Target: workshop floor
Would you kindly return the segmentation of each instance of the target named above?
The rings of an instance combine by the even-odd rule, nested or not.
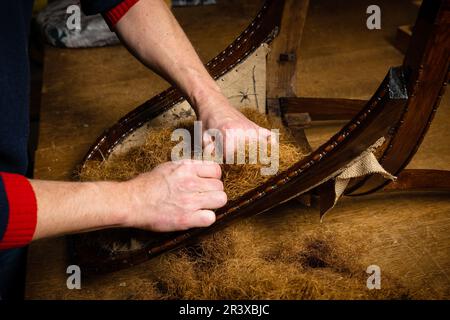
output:
[[[410,291],[412,297],[431,298],[450,298],[450,196],[443,194],[378,194],[360,198],[343,198],[321,224],[316,208],[305,208],[293,201],[273,210],[261,219],[267,219],[272,223],[282,224],[284,220],[271,217],[301,215],[303,219],[297,229],[309,232],[347,234],[350,241],[365,242],[367,249],[361,253],[360,260],[363,265],[375,264]],[[52,139],[41,139],[36,156],[35,175],[40,178],[66,179],[87,148],[103,130],[132,108],[164,88],[166,84],[137,63],[121,48],[91,50],[79,50],[75,58],[70,50],[53,49],[47,51],[46,61],[54,60],[44,72],[42,109],[48,108],[53,111],[41,115],[40,138],[51,135]],[[345,1],[313,0],[310,5],[302,42],[301,65],[296,83],[301,96],[354,98],[365,99],[370,97],[383,78],[389,66],[400,65],[403,55],[392,46],[397,26],[414,22],[418,10],[409,0],[377,1],[382,10],[382,30],[369,32],[365,27],[365,11],[370,2],[357,0]],[[146,298],[141,288],[135,288],[145,276],[146,264],[109,276],[100,277],[79,291],[66,289],[63,269],[65,259],[63,239],[38,242],[31,247],[26,296],[31,299],[71,298]],[[176,8],[175,13],[202,57],[206,61],[227,45],[244,28],[259,6],[260,0],[238,1],[234,0],[214,6],[191,8]],[[450,169],[450,92],[446,93],[429,132],[409,168],[423,168]],[[307,131],[311,144],[316,147],[339,128],[340,124],[316,126]],[[81,120],[76,135],[64,123],[74,123],[73,114]],[[101,84],[102,74],[115,79],[115,87]],[[63,92],[63,88],[68,76],[77,84]],[[75,112],[66,112],[66,104],[79,105]],[[115,68],[101,69],[109,60],[115,60]],[[93,108],[100,98],[105,108],[99,111]],[[89,69],[85,67],[86,62],[97,67]],[[56,268],[49,261],[62,264]],[[55,250],[53,246],[59,242],[60,246]],[[281,236],[273,233],[274,239]]]

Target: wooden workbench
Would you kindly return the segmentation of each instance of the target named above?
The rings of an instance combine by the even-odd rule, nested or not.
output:
[[[123,47],[117,47],[76,50],[46,48],[45,57],[39,139],[35,163],[35,177],[40,179],[67,180],[97,136],[126,113],[168,85],[134,60]],[[378,195],[355,199],[343,199],[322,224],[318,223],[317,210],[292,203],[277,209],[277,214],[299,214],[304,216],[303,228],[320,231],[325,226],[330,232],[353,228],[363,231],[371,248],[362,258],[368,264],[377,264],[411,290],[424,292],[427,297],[450,297],[450,203],[448,195]],[[356,17],[342,9],[340,15],[350,14],[347,26],[338,26],[336,14],[318,14],[320,6],[318,2],[311,7],[303,44],[305,50],[302,56],[303,66],[297,83],[303,96],[341,97],[365,99],[370,96],[390,65],[399,64],[402,56],[385,40],[385,34],[368,35],[355,31]],[[102,299],[115,298],[122,299],[145,298],[146,272],[152,266],[150,262],[119,272],[82,280],[82,290],[68,290],[66,286],[67,253],[64,238],[37,241],[30,246],[26,292],[26,299]],[[258,6],[243,5],[221,19],[213,18],[220,8],[210,7],[196,8],[197,13],[209,18],[201,22],[191,17],[192,9],[181,9],[176,12],[203,59],[207,60],[227,45],[246,25]],[[447,92],[423,146],[411,166],[450,169],[450,128],[447,120],[450,114],[450,98]],[[318,127],[309,130],[312,144],[317,146],[338,127]],[[394,16],[390,17],[392,26],[399,25]],[[342,70],[350,70],[344,79]],[[334,29],[334,36],[326,32]],[[443,146],[439,141],[448,141]],[[342,36],[340,42],[334,38]]]

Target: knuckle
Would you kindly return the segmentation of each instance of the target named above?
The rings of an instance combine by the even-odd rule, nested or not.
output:
[[[196,164],[190,163],[189,164],[185,164],[185,165],[182,169],[186,174],[191,176],[194,175],[195,175],[196,171]]]
[[[183,209],[183,212],[186,213],[190,213],[200,208],[200,202],[192,195],[194,194],[186,194],[184,195],[183,195],[179,204]]]
[[[193,204],[192,197],[186,194],[182,194],[181,196],[180,194],[178,201],[179,199],[179,205],[186,210],[189,210]]]
[[[175,194],[173,194],[169,197],[175,205],[181,208],[183,208],[182,205],[184,205],[186,203],[187,197],[186,197],[184,192],[182,191],[177,191],[177,193]]]
[[[188,202],[185,206],[185,213],[191,213],[195,211],[201,207],[195,202],[191,200],[191,201]]]
[[[176,171],[175,169],[176,174],[181,175],[185,172],[187,167],[189,166],[185,164],[180,164],[176,169]]]
[[[181,187],[184,189],[191,190],[195,190],[197,187],[197,183],[191,178],[185,178],[180,181]]]
[[[236,126],[231,122],[226,122],[222,124],[219,129],[225,131],[223,130],[232,129]]]
[[[187,215],[185,214],[180,214],[176,219],[177,228],[182,229],[187,229],[187,228],[189,225],[189,220]]]

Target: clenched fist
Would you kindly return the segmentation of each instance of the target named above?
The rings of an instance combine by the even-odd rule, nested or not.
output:
[[[227,196],[223,189],[223,184],[221,180],[221,169],[219,165],[213,162],[189,160],[185,160],[178,162],[168,162],[160,165],[150,172],[141,175],[129,181],[121,183],[128,198],[126,203],[128,208],[125,222],[126,226],[146,229],[161,232],[183,230],[195,227],[205,227],[215,223],[215,213],[210,209],[216,209],[225,205],[227,201]]]

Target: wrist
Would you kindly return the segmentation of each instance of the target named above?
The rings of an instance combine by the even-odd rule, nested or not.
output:
[[[209,75],[203,76],[193,71],[189,76],[189,88],[186,90],[188,99],[198,116],[208,113],[212,112],[215,106],[224,102],[222,101],[227,99],[223,95],[220,88],[217,84]]]
[[[129,211],[127,205],[130,201],[126,198],[128,193],[124,192],[124,183],[120,182],[104,181],[106,182],[93,182],[91,187],[97,195],[96,203],[99,203],[101,207],[99,210],[104,218],[103,226],[118,227],[122,227],[126,226],[127,218]]]
[[[230,106],[229,102],[225,96],[219,91],[211,90],[206,90],[197,96],[195,103],[197,115],[200,120],[205,120],[214,118],[218,114],[220,114],[222,110],[224,111]]]

